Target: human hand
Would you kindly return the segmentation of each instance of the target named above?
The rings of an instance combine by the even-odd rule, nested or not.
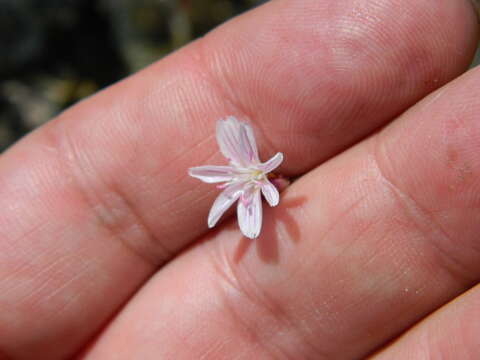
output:
[[[480,287],[476,286],[480,273],[480,173],[479,70],[473,70],[453,81],[467,69],[477,42],[477,21],[469,1],[367,0],[276,0],[241,16],[136,75],[75,106],[9,149],[0,160],[0,359],[305,359],[356,359],[371,355],[376,359],[468,359],[480,354]],[[207,232],[206,215],[218,191],[187,176],[189,166],[223,163],[214,138],[214,121],[227,115],[248,118],[253,125],[262,160],[281,150],[286,156],[279,173],[298,179],[281,194],[280,206],[264,209],[263,233],[254,241],[242,237],[233,217]]]

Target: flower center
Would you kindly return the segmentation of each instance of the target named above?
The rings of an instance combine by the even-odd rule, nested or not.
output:
[[[263,176],[264,175],[263,172],[257,169],[255,169],[251,172],[251,176],[250,174],[252,180],[261,180],[261,179]]]
[[[247,168],[245,169],[241,169],[237,177],[234,181],[239,181],[249,183],[256,186],[260,186],[265,180],[266,179],[266,175],[263,171],[256,168]]]

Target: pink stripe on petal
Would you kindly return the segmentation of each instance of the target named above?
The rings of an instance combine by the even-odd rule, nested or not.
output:
[[[252,130],[248,124],[239,122],[235,117],[231,116],[224,120],[220,120],[217,122],[216,133],[217,142],[223,155],[235,165],[241,167],[247,167],[250,165],[258,163],[258,152]]]
[[[232,133],[235,133],[234,128],[232,132],[232,122],[228,120],[221,120],[217,121],[216,132],[216,136],[218,145],[223,155],[232,162],[235,166],[242,166],[243,164],[242,158],[241,158],[235,145],[236,141]]]
[[[232,184],[226,187],[221,194],[217,197],[210,210],[208,218],[208,227],[210,228],[214,227],[221,217],[236,200],[242,195],[243,189],[243,183],[235,183],[237,184]]]
[[[261,189],[263,195],[268,203],[271,207],[278,205],[279,201],[279,193],[276,187],[269,181],[268,180],[264,180],[262,184]]]
[[[237,210],[237,214],[239,226],[242,233],[247,237],[251,239],[254,239],[258,237],[260,233],[262,224],[262,206],[260,190],[258,188],[247,193],[249,197],[247,202],[242,201],[238,202]]]
[[[241,133],[241,141],[242,145],[245,149],[246,155],[247,155],[247,159],[251,164],[255,164],[259,163],[258,151],[252,129],[249,125],[245,123],[241,123],[242,132]]]
[[[283,154],[279,152],[270,159],[264,163],[260,164],[259,169],[260,170],[266,174],[271,172],[277,168],[283,161]]]

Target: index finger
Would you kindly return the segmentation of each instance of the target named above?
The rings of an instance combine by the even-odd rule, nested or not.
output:
[[[475,46],[475,27],[471,10],[465,2],[440,1],[427,5],[415,0],[402,1],[403,16],[398,16],[399,3],[395,0],[319,2],[315,0],[277,0],[238,18],[152,67],[80,104],[25,139],[3,156],[0,162],[0,269],[1,277],[0,348],[15,357],[29,357],[39,353],[52,358],[64,357],[79,348],[152,273],[158,266],[206,230],[206,214],[214,196],[214,191],[187,178],[186,169],[193,165],[222,162],[213,137],[213,122],[228,114],[253,121],[262,157],[281,149],[286,158],[284,172],[294,176],[305,172],[380,126],[427,93],[461,73],[468,65]]]

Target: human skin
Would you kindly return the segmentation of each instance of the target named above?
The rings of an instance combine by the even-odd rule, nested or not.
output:
[[[479,23],[468,0],[336,0],[274,0],[233,20],[159,62],[75,106],[12,146],[0,160],[0,359],[356,359],[371,356],[376,359],[458,359],[455,354],[474,359],[480,351],[479,333],[480,271],[480,70],[466,72],[476,47]],[[207,212],[219,190],[188,177],[187,169],[192,166],[224,163],[214,139],[215,120],[229,115],[250,121],[254,129],[262,160],[281,150],[286,158],[278,172],[296,179],[282,194],[279,207],[265,208],[262,235],[253,241],[242,238],[234,219],[227,219],[210,232],[206,225]]]

